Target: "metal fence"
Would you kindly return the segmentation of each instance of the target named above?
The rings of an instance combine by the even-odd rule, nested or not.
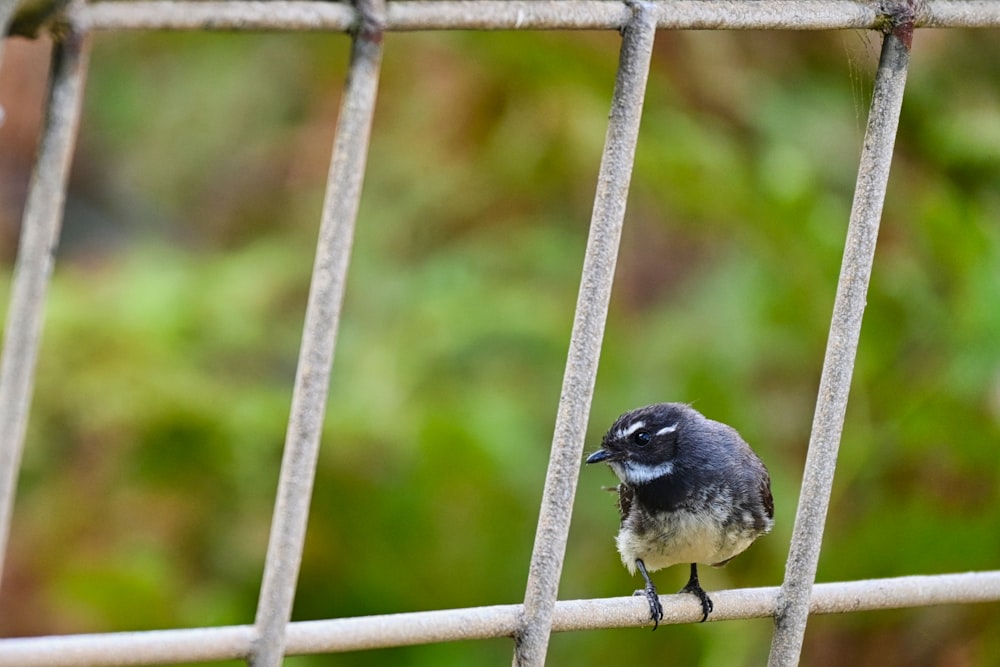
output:
[[[350,66],[333,150],[263,581],[254,625],[104,634],[0,639],[0,666],[63,665],[137,665],[244,658],[255,667],[279,665],[283,656],[498,637],[514,638],[514,665],[543,665],[551,632],[641,625],[649,621],[646,601],[633,598],[556,601],[632,169],[654,37],[657,29],[793,30],[872,29],[884,35],[860,164],[799,502],[782,586],[717,592],[712,620],[773,617],[775,622],[769,665],[797,665],[809,614],[1000,600],[1000,571],[820,584],[814,583],[909,60],[914,28],[1000,27],[1000,3],[985,1],[722,0],[616,1],[565,0],[394,2],[359,0],[356,5],[301,1],[249,2],[73,2],[60,17],[46,122],[26,207],[7,320],[0,376],[0,560],[5,550],[29,410],[46,294],[59,235],[68,173],[78,127],[93,32],[150,29],[197,30],[344,31],[353,36]],[[448,30],[620,30],[621,52],[545,486],[523,604],[289,623],[303,546],[346,275],[366,161],[385,31]],[[677,596],[664,598],[664,623],[694,622],[702,615],[696,601]]]

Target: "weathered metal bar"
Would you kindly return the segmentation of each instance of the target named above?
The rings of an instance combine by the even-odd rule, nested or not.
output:
[[[347,31],[357,20],[357,13],[349,4],[311,1],[206,1],[155,0],[148,2],[98,2],[78,6],[70,11],[71,21],[83,30],[302,30]],[[385,30],[567,30],[621,29],[632,14],[625,3],[602,0],[444,0],[431,2],[401,0],[388,4]],[[882,19],[874,3],[839,0],[820,2],[813,0],[659,0],[651,2],[659,29],[806,30],[877,29]],[[1000,3],[988,0],[931,0],[921,4],[921,11],[915,18],[915,27],[1000,27]]]
[[[290,618],[305,539],[309,510],[348,268],[367,157],[379,77],[382,49],[383,0],[361,0],[360,5],[367,11],[364,23],[358,26],[353,42],[350,68],[342,100],[323,209],[279,483],[255,624],[258,632],[250,658],[251,667],[279,667],[284,653],[284,632]]]
[[[171,630],[0,639],[0,667],[95,667],[99,665],[119,667],[238,659],[247,655],[255,638],[253,625]],[[517,627],[522,605],[493,606],[289,623],[286,633],[288,655],[318,654],[511,636]],[[1000,571],[895,578],[816,584],[811,597],[810,614],[823,614],[1000,601]],[[555,632],[644,626],[649,623],[649,608],[644,598],[630,597],[560,601],[555,605],[552,628]],[[715,609],[707,622],[768,617],[774,613],[778,587],[712,591]],[[701,618],[700,604],[689,595],[661,595],[665,613],[661,624],[698,622]]]
[[[90,39],[72,31],[55,45],[46,117],[26,203],[5,328],[3,352],[0,358],[0,573],[2,571],[29,414],[38,352],[42,332],[46,300],[62,223],[67,183],[78,130],[85,87]]]
[[[544,663],[564,556],[606,320],[631,177],[656,27],[652,7],[644,2],[636,2],[632,7],[634,14],[623,32],[619,64],[600,169],[571,338],[526,589],[524,610],[515,639],[514,665],[539,667]]]
[[[863,317],[907,73],[912,23],[904,20],[885,36],[876,78],[838,285],[795,523],[776,615],[769,662],[770,667],[791,667],[798,664],[809,610],[809,598],[815,578]]]

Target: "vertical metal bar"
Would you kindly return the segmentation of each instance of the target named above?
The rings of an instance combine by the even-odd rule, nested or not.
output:
[[[90,40],[88,36],[70,31],[54,48],[46,118],[26,203],[5,328],[3,352],[0,358],[0,573],[3,568],[19,469],[29,415],[36,363],[43,323],[45,303],[60,233],[67,184],[81,113],[86,78]]]
[[[304,543],[313,484],[351,247],[366,163],[381,64],[384,5],[383,0],[363,0],[359,5],[361,18],[352,43],[351,58],[332,155],[309,296],[281,471],[255,624],[257,633],[249,663],[254,667],[277,667],[283,660],[286,627],[290,619]]]
[[[604,151],[600,168],[591,224],[550,457],[526,589],[524,609],[515,638],[514,664],[527,667],[544,665],[562,567],[607,313],[630,182],[656,26],[656,13],[651,5],[638,2],[631,4],[634,16],[624,28],[618,69]]]
[[[912,22],[898,27],[884,38],[860,164],[838,286],[794,529],[783,582],[776,605],[775,626],[768,663],[770,667],[789,667],[798,664],[818,561],[861,326],[907,73]]]

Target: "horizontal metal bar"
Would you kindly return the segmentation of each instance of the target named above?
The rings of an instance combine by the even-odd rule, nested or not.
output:
[[[922,11],[916,18],[914,27],[936,28],[953,27],[976,28],[993,28],[1000,27],[1000,4],[996,0],[944,1],[928,2],[927,11]]]
[[[345,31],[355,23],[356,12],[352,5],[336,2],[292,1],[213,1],[201,2],[156,0],[149,2],[100,2],[73,7],[69,12],[70,21],[81,29],[92,30],[145,30],[156,29],[179,30],[283,30],[287,31],[312,30]]]
[[[246,625],[169,630],[37,637],[0,640],[0,663],[6,667],[28,667],[91,666],[104,665],[111,666],[172,664],[245,658],[249,654],[255,634],[254,626]]]
[[[101,2],[77,5],[69,10],[70,21],[81,30],[209,30],[348,31],[357,21],[357,12],[350,4],[312,1],[212,1],[202,2],[159,0],[148,2]],[[571,30],[620,29],[628,22],[632,11],[623,3],[604,0],[439,0],[431,2],[401,1],[388,3],[385,29],[391,31],[434,30]],[[752,3],[739,0],[661,0],[651,3],[659,29],[803,30],[872,29],[883,27],[884,21],[872,4],[848,0],[760,0]],[[922,4],[915,27],[1000,27],[1000,3],[989,0],[931,0]]]
[[[126,666],[240,659],[249,653],[254,637],[253,625],[190,629],[0,639],[0,667],[78,667],[84,665]],[[286,633],[288,655],[327,653],[452,641],[507,637],[517,630],[522,605],[517,604],[289,623]],[[810,614],[827,614],[951,604],[1000,602],[1000,570],[983,572],[892,578],[818,584],[812,590]],[[552,631],[571,631],[642,626],[649,623],[648,605],[643,597],[624,597],[556,602]],[[778,587],[766,587],[711,592],[715,607],[709,622],[767,617],[774,613]],[[664,623],[684,623],[700,621],[702,613],[699,602],[689,595],[663,595]]]

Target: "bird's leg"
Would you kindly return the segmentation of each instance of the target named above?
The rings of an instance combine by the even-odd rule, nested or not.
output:
[[[702,606],[703,616],[700,622],[705,622],[709,614],[714,608],[712,601],[700,585],[697,570],[697,563],[692,563],[690,567],[690,577],[688,582],[678,593],[690,593],[699,598]]]
[[[650,609],[650,616],[654,623],[654,631],[658,626],[659,622],[663,617],[663,609],[655,586],[651,580],[644,563],[641,559],[636,559],[636,565],[646,584],[644,590],[635,591],[634,595],[644,595],[647,599]]]

